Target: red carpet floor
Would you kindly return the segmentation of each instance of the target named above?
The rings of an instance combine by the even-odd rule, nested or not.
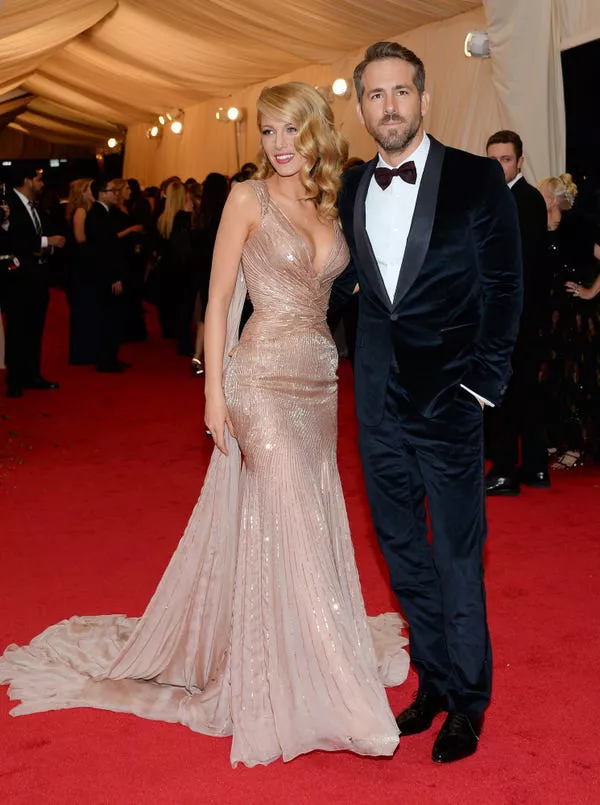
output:
[[[0,690],[0,802],[15,805],[104,805],[222,803],[329,803],[494,803],[543,805],[599,802],[600,644],[600,471],[592,467],[554,476],[551,491],[525,490],[520,498],[489,502],[490,536],[487,551],[489,614],[495,653],[495,691],[479,753],[455,766],[436,766],[429,759],[434,732],[404,739],[393,760],[364,759],[348,754],[314,753],[289,763],[249,770],[229,768],[229,740],[204,737],[183,728],[95,710],[76,710],[9,718],[9,702]],[[22,400],[0,399],[0,645],[25,642],[48,625],[73,614],[140,613],[158,581],[199,493],[211,447],[202,430],[203,382],[188,375],[188,363],[153,332],[150,342],[125,348],[122,356],[135,365],[125,376],[109,376],[66,364],[66,307],[61,293],[53,297],[46,334],[44,374],[61,382],[60,392],[28,392]],[[340,463],[368,611],[376,613],[394,606],[369,521],[357,454],[350,371],[341,365]],[[389,693],[395,711],[406,705],[416,684],[412,675],[404,686]]]

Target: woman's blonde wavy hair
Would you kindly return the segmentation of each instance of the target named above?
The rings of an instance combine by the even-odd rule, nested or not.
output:
[[[83,178],[72,181],[69,186],[69,196],[67,205],[66,216],[67,221],[71,221],[76,209],[83,208],[87,211],[91,206],[91,202],[84,197],[84,194],[89,187],[92,180],[88,178]]]
[[[348,144],[335,128],[333,113],[330,106],[318,91],[310,85],[302,82],[289,82],[262,89],[257,104],[257,121],[260,130],[263,116],[287,121],[297,129],[295,148],[307,160],[301,169],[300,178],[308,199],[314,200],[320,218],[338,218],[336,202],[342,169],[348,154]],[[259,153],[259,164],[255,179],[266,179],[275,172],[261,145]]]
[[[569,210],[573,207],[578,191],[577,185],[574,182],[571,174],[565,173],[557,177],[550,177],[543,180],[538,184],[538,189],[543,193],[545,189],[549,191],[557,201],[559,209],[563,211]]]
[[[173,227],[174,218],[178,211],[184,208],[185,202],[185,189],[184,184],[178,181],[174,181],[169,184],[166,191],[165,207],[157,222],[157,228],[161,236],[166,240],[170,238]]]

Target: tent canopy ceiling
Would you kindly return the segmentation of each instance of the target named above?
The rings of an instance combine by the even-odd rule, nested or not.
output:
[[[460,14],[481,5],[481,0],[373,0],[368,4],[361,0],[290,0],[283,6],[259,0],[86,0],[5,0],[0,9],[0,126],[9,125],[53,141],[99,144],[124,126],[155,119],[159,113],[222,96],[312,63],[328,63],[368,43]]]

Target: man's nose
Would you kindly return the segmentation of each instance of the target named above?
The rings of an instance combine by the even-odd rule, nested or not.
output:
[[[386,94],[384,101],[384,107],[386,112],[395,112],[396,110],[394,99],[394,95],[391,93]]]

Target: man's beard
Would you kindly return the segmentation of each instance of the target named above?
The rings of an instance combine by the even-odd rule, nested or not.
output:
[[[405,129],[388,129],[386,135],[376,128],[367,127],[367,129],[378,145],[387,153],[396,153],[403,152],[410,144],[414,139],[419,130],[422,120],[422,115],[408,122]],[[406,123],[406,121],[399,116],[395,114],[384,116],[378,125],[390,122]]]

